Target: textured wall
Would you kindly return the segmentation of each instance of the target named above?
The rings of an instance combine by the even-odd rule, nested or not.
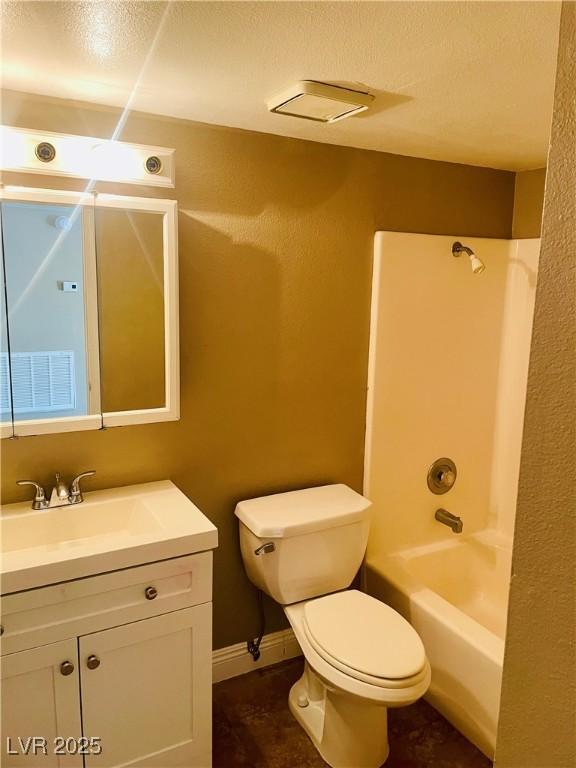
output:
[[[543,223],[542,244],[536,302],[514,546],[513,566],[496,766],[500,768],[572,768],[576,763],[576,578],[576,176],[576,3],[563,3],[554,112]]]
[[[514,184],[513,173],[422,160],[136,114],[130,116],[121,135],[124,140],[176,148],[177,188],[162,193],[179,200],[182,419],[178,422],[4,441],[2,448],[2,482],[6,502],[26,497],[14,480],[31,476],[47,484],[57,468],[66,475],[91,466],[99,473],[89,487],[106,487],[170,477],[219,526],[220,544],[215,560],[215,647],[243,640],[257,629],[254,594],[243,573],[233,509],[240,498],[338,480],[361,490],[362,482],[371,266],[374,234],[377,229],[501,237],[510,237]],[[3,123],[97,136],[109,136],[118,119],[119,111],[7,94],[3,106]],[[155,195],[151,190],[102,184],[100,190]],[[270,628],[278,627],[283,614],[270,606]],[[28,177],[28,185],[50,185],[48,178]]]
[[[546,173],[546,168],[516,173],[512,234],[513,238],[533,238],[540,237]]]

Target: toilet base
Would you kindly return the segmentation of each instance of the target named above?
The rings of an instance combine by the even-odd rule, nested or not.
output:
[[[322,757],[333,768],[379,768],[387,759],[389,752],[387,733],[387,708],[328,686],[312,669],[306,661],[303,676],[290,688],[289,705],[291,712],[306,732]]]

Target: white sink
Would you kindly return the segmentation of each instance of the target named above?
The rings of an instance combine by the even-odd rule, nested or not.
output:
[[[0,592],[4,594],[197,552],[215,548],[217,544],[217,530],[195,505],[170,480],[88,493],[81,504],[32,512],[31,501],[0,507]]]

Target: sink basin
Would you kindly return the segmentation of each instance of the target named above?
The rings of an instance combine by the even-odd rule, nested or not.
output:
[[[32,512],[30,502],[8,505],[0,508],[0,592],[4,594],[45,585],[211,549],[217,546],[217,532],[215,527],[170,480],[88,493],[81,504]]]
[[[88,543],[85,540],[97,537],[113,537],[131,535],[139,533],[150,533],[161,528],[160,522],[141,499],[128,499],[124,501],[113,500],[66,507],[58,507],[29,514],[8,515],[0,517],[0,536],[2,553],[39,548],[45,549],[68,548]]]

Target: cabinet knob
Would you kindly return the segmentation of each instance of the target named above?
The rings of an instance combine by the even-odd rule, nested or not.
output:
[[[157,589],[153,586],[148,586],[145,590],[145,596],[147,600],[152,600],[156,598],[158,594],[158,593]]]
[[[0,625],[0,635],[1,637],[4,633],[4,629],[3,625]]]
[[[95,655],[90,655],[87,659],[87,667],[92,670],[98,668],[100,665],[100,659]]]
[[[60,664],[60,671],[63,676],[67,676],[73,673],[74,669],[74,664],[68,660],[65,661]]]

